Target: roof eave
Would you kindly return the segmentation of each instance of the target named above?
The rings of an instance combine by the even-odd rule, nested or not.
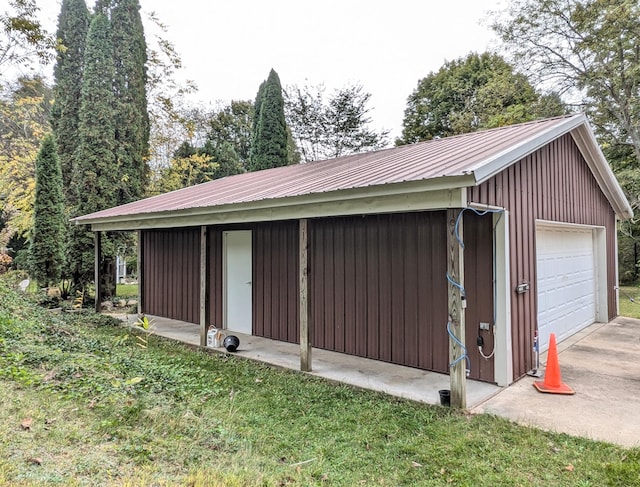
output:
[[[88,218],[84,217],[73,219],[76,224],[91,224],[93,230],[106,230],[110,231],[215,224],[212,222],[237,223],[293,218],[308,218],[346,214],[371,213],[378,209],[382,211],[394,211],[456,207],[466,206],[466,193],[463,189],[474,184],[473,174],[468,175],[448,176],[427,180],[411,181],[290,197],[231,204],[106,217]],[[184,220],[185,225],[181,225],[180,218]],[[287,208],[294,209],[286,212]],[[428,201],[432,195],[432,201]]]
[[[589,125],[586,115],[582,113],[563,120],[546,131],[536,135],[480,164],[472,170],[476,180],[477,185],[481,184],[520,160],[563,135],[570,133],[580,150],[594,176],[619,218],[626,219],[633,217],[633,211],[602,152]]]
[[[570,132],[578,148],[579,148],[602,190],[610,202],[617,216],[622,219],[629,219],[633,217],[633,210],[606,159],[592,131],[586,122]]]

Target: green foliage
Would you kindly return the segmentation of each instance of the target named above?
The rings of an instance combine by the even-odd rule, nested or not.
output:
[[[29,264],[32,276],[43,285],[57,285],[61,277],[62,267],[64,263],[63,242],[65,223],[64,202],[62,190],[62,175],[54,137],[50,134],[43,139],[40,150],[36,159],[36,191],[34,211],[34,225],[31,240]]]
[[[0,278],[0,430],[0,483],[8,485],[227,485],[250,486],[293,485],[591,485],[638,485],[638,451],[520,426],[492,416],[474,415],[399,399],[248,361],[238,357],[194,348],[150,335],[145,349],[136,345],[136,329],[125,327],[116,319],[90,313],[53,315],[33,305],[24,295],[9,290]]]
[[[38,18],[39,8],[34,0],[10,0],[6,3],[12,10],[0,13],[0,67],[11,66],[16,67],[30,64],[35,59],[43,63],[48,62],[53,56],[58,45],[55,38],[48,33],[42,26]]]
[[[559,91],[568,102],[587,112],[594,127],[599,141],[635,213],[640,209],[640,53],[640,4],[635,0],[512,0],[508,8],[494,23],[493,28],[505,43],[505,47],[519,67],[538,85],[550,87]],[[638,281],[638,240],[640,229],[636,221],[623,222],[619,242],[619,273],[622,282],[629,283]]]
[[[368,114],[370,110],[367,106],[372,94],[364,92],[361,85],[351,85],[335,91],[326,99],[324,93],[324,85],[313,87],[305,86],[301,88],[297,86],[289,86],[285,93],[285,109],[288,126],[290,127],[304,162],[338,157],[368,150],[382,148],[387,144],[388,131],[377,132],[369,127],[371,120]]]
[[[489,53],[477,54],[473,53],[463,58],[448,62],[436,73],[431,73],[420,81],[415,91],[409,96],[403,122],[402,138],[396,141],[396,145],[407,144],[435,138],[470,132],[485,128],[492,128],[562,114],[566,111],[557,94],[542,95],[535,90],[524,75],[516,73],[513,67],[498,55]]]
[[[72,191],[75,191],[75,206],[72,210],[72,217],[116,206],[118,202],[120,177],[117,168],[116,149],[113,81],[115,73],[109,21],[104,14],[96,14],[92,19],[87,37],[81,94],[80,122],[78,130],[79,144],[75,154],[75,161],[72,179]],[[75,287],[79,289],[94,279],[93,233],[85,226],[73,226],[70,233],[69,258],[69,268]],[[106,279],[112,278],[109,266],[115,255],[115,242],[107,234],[103,241],[103,258],[101,275]],[[113,286],[105,285],[107,292]]]
[[[280,81],[276,72],[272,69],[267,80],[261,84],[257,94],[254,109],[253,134],[249,170],[254,171],[287,165],[289,156],[287,130],[284,112],[284,101]]]
[[[71,184],[72,172],[75,155],[79,142],[78,126],[81,100],[82,76],[86,38],[89,26],[89,13],[84,0],[63,0],[58,20],[57,36],[64,47],[58,52],[56,63],[54,67],[54,102],[51,115],[51,122],[56,139],[61,164],[64,187],[69,188]],[[74,192],[66,191],[67,204],[72,204]]]
[[[619,304],[620,316],[640,319],[640,288],[636,286],[620,286],[619,291]]]
[[[147,74],[146,69],[147,49],[140,12],[139,0],[113,0],[111,8],[111,26],[115,75],[115,137],[119,183],[118,205],[139,199],[143,196],[148,180],[148,167],[150,122],[147,107],[147,94],[146,90]]]
[[[254,105],[249,101],[242,101],[234,100],[214,113],[207,123],[208,127],[205,148],[206,153],[212,156],[214,160],[220,164],[221,177],[242,172],[248,167],[253,130],[254,112]]]
[[[18,251],[28,235],[33,223],[32,216],[35,193],[35,160],[42,139],[49,130],[49,112],[52,96],[51,90],[41,76],[20,77],[13,83],[0,84],[0,248],[10,247]]]
[[[635,0],[512,0],[504,15],[496,20],[493,27],[519,66],[537,83],[552,87],[562,93],[570,102],[587,110],[599,136],[609,144],[628,146],[635,153],[636,165],[640,163],[640,50],[640,4]]]

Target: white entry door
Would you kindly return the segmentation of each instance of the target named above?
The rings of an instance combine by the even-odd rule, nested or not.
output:
[[[252,331],[252,237],[251,230],[245,231],[229,231],[223,233],[223,250],[224,316],[225,328],[230,332],[236,332],[251,335]]]
[[[538,299],[538,322],[541,353],[548,348],[550,334],[555,333],[558,343],[596,321],[597,283],[593,233],[590,228],[545,226],[536,228],[537,277]]]

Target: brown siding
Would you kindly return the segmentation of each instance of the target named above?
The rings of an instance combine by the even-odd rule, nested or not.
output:
[[[490,355],[494,348],[494,337],[492,328],[488,331],[480,331],[480,322],[494,324],[494,301],[493,226],[493,219],[492,215],[479,216],[470,211],[465,211],[463,220],[464,254],[465,271],[464,282],[467,299],[467,307],[465,313],[466,344],[470,362],[470,378],[494,382],[494,359],[484,359],[478,351],[477,342],[478,335],[484,340],[483,352],[486,356]]]
[[[608,273],[607,278],[609,318],[614,318],[616,309],[615,294],[615,241],[616,235],[615,214],[570,135],[565,135],[520,161],[481,185],[468,190],[468,201],[505,207],[510,213],[510,242],[511,272],[512,334],[514,377],[520,377],[533,367],[532,343],[537,321],[536,295],[535,219],[601,226],[606,227]],[[515,294],[515,287],[519,281],[528,281],[531,286],[531,292],[523,294]]]
[[[310,233],[311,291],[313,346],[321,348],[442,372],[448,372],[448,344],[445,330],[447,315],[446,255],[446,216],[444,212],[424,212],[419,213],[380,215],[313,220]]]
[[[199,323],[199,272],[200,260],[199,229],[182,229],[146,231],[142,232],[145,260],[143,281],[147,284],[144,288],[144,313],[195,323]]]
[[[298,305],[299,287],[298,272],[299,238],[297,220],[286,222],[272,222],[253,226],[253,331],[254,335],[295,343],[299,342],[299,309]]]
[[[208,247],[209,297],[208,301],[209,309],[208,315],[210,322],[209,324],[221,328],[223,324],[223,306],[222,302],[223,296],[222,288],[223,284],[222,279],[222,269],[223,265],[222,258],[222,229],[219,227],[208,227],[207,243]]]

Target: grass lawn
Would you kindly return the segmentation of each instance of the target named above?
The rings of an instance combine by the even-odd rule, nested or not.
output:
[[[0,485],[249,486],[325,485],[330,486],[412,486],[429,485],[502,486],[573,485],[581,486],[640,485],[640,451],[520,426],[492,416],[476,415],[407,401],[244,360],[234,356],[198,349],[125,328],[109,317],[90,314],[52,314],[35,306],[0,282]]]
[[[634,286],[620,286],[619,301],[620,315],[622,316],[640,319],[640,287]]]
[[[116,284],[116,297],[121,298],[134,298],[138,297],[138,284]]]

